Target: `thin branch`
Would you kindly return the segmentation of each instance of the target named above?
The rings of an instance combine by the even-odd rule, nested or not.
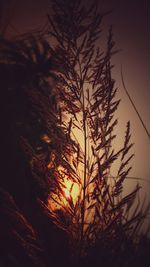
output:
[[[125,85],[125,81],[124,80],[122,66],[121,67],[121,77],[124,90],[126,93],[135,111],[144,129],[146,133],[146,134],[150,140],[150,134],[145,123],[144,123],[143,119],[140,114],[136,106],[129,93]]]

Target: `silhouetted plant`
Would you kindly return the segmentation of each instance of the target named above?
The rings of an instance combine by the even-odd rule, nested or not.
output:
[[[47,78],[51,79],[51,82],[55,83],[55,79],[54,69],[58,68],[52,63],[52,59],[48,50],[48,44],[44,39],[40,42],[32,37],[28,37],[28,40],[19,41],[14,43],[2,40],[1,41],[0,68],[2,80],[1,81],[4,87],[3,106],[2,110],[3,112],[3,117],[7,126],[7,131],[13,131],[14,139],[21,140],[24,144],[24,148],[31,166],[34,166],[34,160],[39,159],[43,164],[38,163],[37,166],[41,165],[41,168],[45,166],[47,168],[52,151],[59,156],[67,150],[68,146],[66,143],[66,135],[63,131],[58,118],[57,113],[60,116],[56,101],[56,95]],[[43,189],[49,193],[48,178],[45,179],[46,187]],[[43,175],[46,175],[46,169],[43,169]],[[44,182],[41,178],[42,184]],[[35,190],[36,193],[39,190]]]
[[[4,95],[1,114],[3,118],[1,122],[4,126],[2,150],[4,157],[3,167],[6,179],[1,178],[0,185],[13,195],[24,216],[28,218],[37,233],[45,251],[46,264],[49,260],[49,250],[54,257],[48,265],[52,263],[57,266],[59,261],[57,254],[58,253],[64,265],[79,266],[113,266],[131,266],[136,254],[136,248],[137,234],[148,210],[140,209],[140,205],[134,206],[139,189],[139,185],[124,198],[123,194],[123,183],[131,169],[129,163],[133,156],[130,152],[132,145],[130,141],[130,122],[127,123],[124,145],[116,152],[113,141],[116,137],[114,131],[118,122],[114,115],[120,101],[115,99],[117,91],[114,81],[111,76],[111,57],[115,53],[111,28],[108,37],[106,51],[102,52],[99,43],[101,35],[101,22],[104,15],[99,13],[99,9],[96,1],[89,7],[85,7],[80,0],[73,1],[65,0],[51,0],[52,10],[49,16],[49,26],[47,38],[28,36],[14,42],[9,42],[1,39],[0,65],[1,81],[4,91]],[[70,243],[72,247],[71,264],[64,232],[60,228],[68,234]],[[119,166],[116,175],[112,175],[112,166],[119,161]],[[77,190],[74,198],[73,191],[76,184]],[[53,221],[58,228],[52,228]],[[130,248],[132,253],[128,253],[128,245]],[[14,168],[17,164],[17,173]],[[9,152],[11,143],[11,156]],[[27,229],[29,224],[25,221]],[[7,168],[9,158],[9,169]],[[69,190],[66,184],[69,183]]]
[[[16,205],[13,199],[8,192],[6,192],[0,188],[0,212],[1,216],[0,223],[0,237],[1,241],[0,248],[0,262],[1,266],[18,266],[43,267],[47,265],[44,262],[44,251],[42,248],[36,233],[31,225],[22,214]]]
[[[5,40],[0,41],[1,50],[0,53],[0,75],[1,87],[3,90],[3,98],[1,104],[1,122],[3,125],[3,131],[1,131],[1,152],[3,156],[0,182],[0,186],[12,195],[17,205],[20,209],[20,216],[24,217],[29,221],[36,232],[39,239],[42,244],[42,248],[44,252],[43,266],[57,266],[58,262],[56,258],[56,252],[61,255],[62,264],[67,264],[68,260],[66,256],[68,252],[68,244],[66,235],[62,230],[57,228],[52,221],[51,215],[46,205],[50,191],[52,191],[59,185],[57,178],[54,174],[54,168],[48,166],[51,158],[55,156],[55,165],[57,166],[62,155],[68,154],[69,147],[67,135],[60,126],[60,113],[59,108],[56,103],[56,95],[52,88],[51,83],[55,83],[55,78],[54,69],[52,70],[51,65],[52,59],[48,52],[48,44],[45,40],[40,41],[33,37],[28,37],[28,39],[13,42],[9,42]],[[18,247],[12,253],[12,258],[21,249],[22,243],[18,243]],[[37,266],[40,265],[40,253],[37,252]],[[10,221],[10,227],[13,232],[14,226]],[[23,232],[21,233],[23,238],[27,239]],[[25,248],[25,252],[28,260],[28,252]],[[6,261],[8,260],[7,249],[6,251]],[[9,238],[5,243],[9,246]],[[12,215],[10,210],[7,217]],[[13,220],[18,220],[17,215]],[[2,201],[5,205],[5,197]],[[29,239],[29,247],[32,246]],[[6,216],[3,221],[7,220]],[[62,243],[64,248],[62,250]],[[53,240],[55,236],[56,240]]]
[[[145,217],[146,213],[141,211],[139,205],[133,209],[135,199],[139,190],[139,185],[130,193],[123,197],[123,183],[131,169],[130,161],[134,155],[129,153],[132,146],[130,142],[130,122],[127,123],[124,145],[119,151],[115,151],[113,141],[116,137],[114,130],[119,121],[114,118],[114,114],[118,107],[120,100],[116,100],[117,89],[115,87],[115,82],[111,76],[111,58],[114,53],[114,42],[112,36],[112,30],[110,27],[107,43],[106,51],[102,51],[99,43],[101,35],[101,24],[104,14],[100,14],[96,0],[90,7],[85,7],[80,0],[74,1],[61,0],[61,1],[52,0],[52,11],[49,17],[49,29],[48,33],[51,38],[51,44],[49,48],[51,54],[57,63],[62,67],[57,74],[57,89],[61,105],[61,109],[66,119],[62,121],[62,125],[66,128],[77,149],[76,154],[70,156],[70,169],[73,170],[74,176],[64,171],[64,180],[67,174],[69,180],[80,185],[80,192],[74,205],[70,188],[70,198],[65,196],[68,207],[62,203],[61,197],[59,197],[59,204],[64,213],[66,226],[62,217],[62,211],[58,219],[60,224],[73,234],[78,249],[79,257],[83,256],[88,250],[98,242],[116,242],[121,245],[124,240],[129,240],[135,236]],[[120,164],[115,178],[111,173],[111,168],[118,159]],[[84,141],[80,141],[79,134],[83,140]]]

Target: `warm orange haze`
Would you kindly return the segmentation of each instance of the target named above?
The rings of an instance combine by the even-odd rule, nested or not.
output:
[[[105,11],[107,10],[111,10],[110,14],[103,19],[103,38],[106,39],[106,35],[105,33],[111,23],[113,27],[114,39],[116,43],[116,49],[122,50],[112,58],[113,64],[116,64],[113,70],[113,75],[116,81],[116,85],[119,89],[118,96],[122,99],[121,104],[117,112],[116,117],[121,117],[117,132],[120,133],[120,140],[118,140],[116,146],[122,142],[124,131],[124,125],[129,118],[131,122],[132,139],[135,144],[134,147],[135,156],[134,160],[134,167],[131,176],[141,178],[146,181],[139,181],[142,185],[142,196],[146,194],[149,199],[150,181],[150,172],[149,167],[150,150],[149,141],[136,114],[123,89],[121,78],[121,66],[123,67],[124,77],[126,85],[148,129],[150,129],[149,111],[150,91],[149,64],[150,60],[149,47],[150,45],[149,30],[148,26],[149,22],[150,8],[147,0],[141,1],[131,1],[108,0],[106,1],[100,1],[100,8]],[[11,6],[11,22],[6,31],[7,36],[11,35],[12,36],[28,32],[31,28],[33,32],[40,28],[41,30],[47,22],[46,14],[49,7],[49,1],[36,1],[36,9],[34,6],[35,0],[19,3]],[[135,180],[131,180],[131,184],[128,180],[127,190],[135,184]]]
[[[1,162],[0,191],[0,267],[143,267],[150,267],[150,170],[149,166],[150,152],[150,125],[149,121],[150,79],[149,71],[150,53],[150,37],[149,33],[150,19],[150,4],[147,0],[139,1],[130,1],[108,0],[104,1],[90,0],[0,0],[0,51],[1,131],[0,146],[2,158]]]

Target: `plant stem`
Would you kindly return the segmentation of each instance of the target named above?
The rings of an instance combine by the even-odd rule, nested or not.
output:
[[[81,211],[81,231],[80,248],[80,257],[82,252],[84,240],[84,228],[85,212],[85,205],[86,191],[87,175],[86,176],[87,162],[87,137],[86,120],[86,115],[85,104],[84,91],[83,94],[83,123],[84,139],[84,172],[83,189],[83,197]]]

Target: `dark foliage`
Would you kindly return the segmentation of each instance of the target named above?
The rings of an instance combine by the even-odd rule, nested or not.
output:
[[[0,265],[9,267],[26,266],[31,266],[29,267],[35,266],[42,267],[47,266],[43,263],[44,261],[44,253],[43,249],[42,249],[35,231],[18,209],[13,199],[10,194],[0,189],[0,213],[1,217],[0,222],[0,241],[1,239],[0,248]]]
[[[66,135],[63,130],[59,125],[59,119],[57,115],[59,112],[56,102],[56,95],[47,79],[48,77],[54,82],[55,76],[52,69],[50,56],[47,52],[47,44],[44,40],[38,43],[36,39],[30,37],[27,41],[9,42],[5,40],[1,40],[0,67],[0,72],[1,88],[4,94],[1,103],[1,122],[3,126],[1,133],[1,144],[2,162],[0,184],[2,188],[9,192],[1,198],[4,206],[1,213],[5,211],[5,201],[10,198],[9,194],[11,194],[20,210],[14,218],[14,223],[16,220],[16,228],[10,220],[10,230],[12,231],[19,231],[17,222],[19,216],[24,217],[28,220],[21,224],[31,224],[41,243],[44,257],[40,263],[40,250],[36,252],[36,256],[37,265],[33,262],[29,263],[30,257],[30,245],[32,247],[30,240],[26,240],[26,236],[23,230],[21,229],[18,245],[14,245],[14,250],[12,250],[12,258],[15,258],[15,251],[20,255],[18,259],[19,263],[14,263],[10,260],[9,267],[12,263],[15,266],[43,266],[45,261],[45,266],[57,266],[57,258],[56,254],[59,253],[61,257],[62,263],[67,264],[68,243],[66,234],[52,223],[51,215],[45,205],[47,203],[49,194],[58,180],[52,179],[54,170],[47,168],[53,153],[56,159],[55,163],[57,166],[57,154],[64,154],[67,148],[66,144]],[[17,208],[14,203],[12,210],[8,211],[8,217],[4,215],[3,222],[0,220],[0,226],[7,225],[7,220]],[[6,237],[6,247],[11,246],[18,241],[10,242],[4,230],[4,240]],[[24,242],[29,242],[29,250],[25,246],[24,252],[20,252],[19,248],[23,246]],[[27,257],[27,262],[23,260],[20,253],[25,253]],[[8,253],[5,260],[9,260],[9,251],[5,251]],[[11,202],[8,201],[8,210]]]
[[[101,34],[101,22],[104,15],[99,13],[96,0],[91,7],[86,7],[79,1],[51,0],[53,13],[49,15],[49,28],[47,33],[51,41],[42,37],[27,36],[11,43],[1,38],[0,45],[0,85],[4,95],[1,99],[1,146],[2,162],[0,182],[1,189],[0,194],[1,203],[0,210],[0,237],[2,241],[0,249],[1,266],[59,266],[59,261],[64,266],[107,266],[129,266],[140,266],[144,261],[149,259],[149,241],[147,237],[142,237],[139,233],[142,224],[149,210],[134,204],[140,188],[139,184],[129,195],[123,196],[124,181],[131,169],[130,161],[134,155],[130,151],[132,147],[130,140],[130,122],[127,123],[124,143],[118,152],[114,150],[115,128],[118,122],[114,115],[120,101],[116,99],[115,81],[111,78],[111,56],[115,53],[111,28],[108,37],[106,51],[102,52],[99,45]],[[71,183],[69,197],[64,194],[66,177]],[[75,183],[79,186],[79,190],[75,202],[71,194]],[[116,175],[112,175],[112,166],[119,160],[119,165]],[[51,210],[51,201],[60,208]],[[81,135],[83,142],[79,141]]]

